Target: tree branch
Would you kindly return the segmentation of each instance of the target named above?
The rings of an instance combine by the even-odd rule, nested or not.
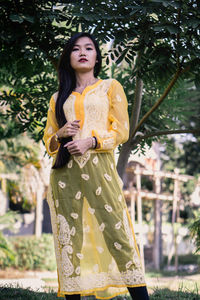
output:
[[[137,142],[138,143],[142,140],[152,137],[165,135],[178,134],[191,133],[196,134],[200,134],[200,128],[196,128],[198,129],[190,129],[176,130],[160,131],[156,132],[152,132],[148,134],[138,137]],[[135,144],[135,140],[134,140],[131,142]]]

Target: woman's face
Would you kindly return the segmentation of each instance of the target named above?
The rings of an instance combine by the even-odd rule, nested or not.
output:
[[[76,72],[82,73],[87,72],[93,70],[96,63],[96,61],[97,53],[94,45],[91,39],[87,37],[80,37],[75,43],[70,56],[70,62],[71,66],[75,71]]]

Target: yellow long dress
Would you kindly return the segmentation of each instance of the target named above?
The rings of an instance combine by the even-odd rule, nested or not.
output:
[[[59,288],[58,296],[63,296],[69,294],[94,295],[100,299],[108,299],[120,294],[128,292],[126,287],[146,286],[138,250],[130,218],[122,191],[122,185],[115,166],[113,151],[117,145],[123,143],[128,139],[129,131],[129,122],[127,110],[127,100],[123,89],[120,83],[114,79],[98,80],[95,84],[85,88],[82,94],[73,91],[63,106],[66,118],[70,122],[76,119],[80,120],[80,130],[73,139],[81,139],[95,135],[100,146],[97,150],[88,150],[83,156],[71,156],[67,165],[59,169],[52,169],[48,194],[48,201],[50,209],[56,256]],[[51,98],[48,113],[47,122],[44,135],[44,140],[47,151],[50,155],[55,157],[58,150],[52,152],[49,147],[51,139],[58,129],[55,114],[56,93]]]

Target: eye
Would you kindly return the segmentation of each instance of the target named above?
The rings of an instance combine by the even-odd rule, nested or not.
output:
[[[78,48],[74,48],[73,47],[72,52],[77,51],[80,49]]]
[[[86,50],[93,50],[93,48],[89,47],[87,47]]]

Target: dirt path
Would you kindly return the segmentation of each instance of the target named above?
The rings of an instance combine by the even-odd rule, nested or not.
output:
[[[57,275],[56,271],[54,272],[46,271],[42,272],[38,271],[21,271],[13,269],[6,270],[0,270],[0,286],[10,285],[15,286],[20,286],[26,288],[30,286],[34,287],[36,285],[40,289],[47,290],[51,289],[57,291]],[[171,290],[184,290],[188,289],[191,291],[197,291],[197,288],[200,294],[200,274],[183,276],[157,277],[148,277],[148,272],[146,278],[148,289],[151,294],[155,289],[159,288],[168,288]]]

